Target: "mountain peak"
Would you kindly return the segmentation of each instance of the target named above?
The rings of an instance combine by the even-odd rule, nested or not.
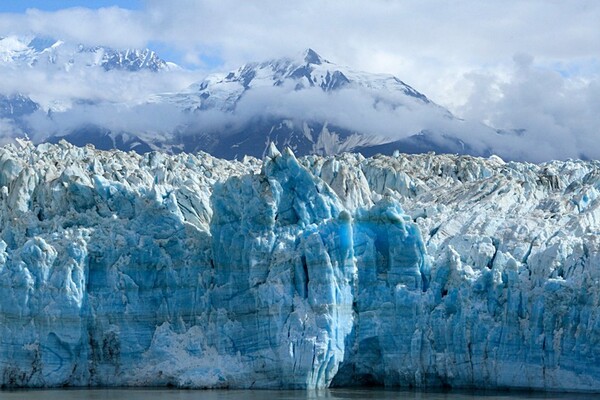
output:
[[[308,48],[304,53],[304,61],[309,64],[313,64],[318,65],[322,64],[323,60],[320,55],[310,48]]]

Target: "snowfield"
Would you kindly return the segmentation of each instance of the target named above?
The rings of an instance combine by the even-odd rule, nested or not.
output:
[[[539,165],[461,156],[426,154],[368,158],[355,154],[297,159],[291,151],[271,147],[264,160],[223,161],[204,153],[175,155],[108,152],[61,143],[56,145],[21,142],[0,149],[0,382],[3,386],[164,385],[199,388],[315,388],[363,384],[564,390],[600,392],[600,207],[600,162],[590,161],[557,161]]]

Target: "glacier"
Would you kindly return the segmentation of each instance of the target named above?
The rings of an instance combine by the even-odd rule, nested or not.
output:
[[[538,164],[505,162],[499,158],[426,154],[365,157],[358,154],[296,157],[288,148],[281,152],[272,145],[263,160],[247,157],[240,161],[223,161],[205,153],[169,155],[159,153],[107,152],[66,143],[37,145],[21,141],[0,149],[0,384],[4,387],[108,386],[171,386],[197,388],[317,388],[358,385],[500,388],[600,392],[600,199],[600,162],[567,160]]]

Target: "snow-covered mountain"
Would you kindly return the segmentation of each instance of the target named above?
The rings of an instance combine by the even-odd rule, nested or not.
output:
[[[600,392],[600,163],[580,161],[554,162],[539,165],[463,156],[429,154],[366,158],[358,154],[299,158],[271,146],[264,160],[223,161],[205,153],[176,155],[100,152],[91,147],[21,143],[0,150],[0,386],[55,386],[124,385],[217,388],[311,388],[353,385],[431,387],[508,388]]]
[[[155,94],[144,98],[135,95],[136,88],[161,75],[143,72],[173,71],[173,67],[148,49],[119,51],[101,47],[75,46],[51,39],[6,37],[0,40],[0,65],[10,69],[28,68],[58,69],[67,74],[56,81],[93,72],[95,81],[100,87],[104,79],[102,73],[117,70],[130,74],[142,74],[118,102],[103,94],[90,97],[63,98],[55,101],[46,94],[43,105],[34,106],[33,93],[7,93],[4,98],[7,110],[21,107],[18,102],[28,98],[31,105],[29,114],[3,116],[15,120],[14,125],[37,140],[55,143],[63,139],[78,145],[92,144],[101,149],[133,150],[141,153],[156,150],[172,153],[205,151],[216,156],[231,159],[248,155],[263,157],[270,143],[290,148],[299,155],[313,154],[328,155],[346,152],[359,152],[365,155],[392,154],[396,151],[411,153],[428,152],[488,155],[493,147],[488,139],[497,136],[497,132],[482,124],[470,124],[456,117],[399,79],[391,75],[361,72],[326,60],[310,48],[296,58],[283,58],[257,63],[250,63],[230,72],[213,74],[181,91]],[[161,122],[139,128],[126,122],[153,118],[163,113],[168,124]],[[106,93],[121,89],[107,86]],[[6,102],[13,98],[17,101],[13,106]]]
[[[351,86],[385,92],[402,94],[392,106],[414,106],[413,101],[419,104],[432,104],[426,96],[418,92],[394,76],[374,74],[354,71],[348,68],[337,65],[322,58],[313,49],[308,49],[297,59],[287,58],[272,60],[260,63],[249,63],[236,70],[223,74],[215,74],[192,86],[184,92],[169,96],[163,96],[167,101],[171,101],[190,111],[209,109],[218,109],[224,111],[234,111],[244,95],[253,89],[264,87],[271,87],[292,86],[295,91],[316,87],[326,92],[332,92],[342,88]],[[384,96],[380,101],[386,101]]]
[[[19,68],[27,67],[32,68],[46,68],[50,67],[68,70],[77,67],[100,67],[106,70],[118,70],[139,71],[143,70],[158,71],[175,67],[175,65],[162,60],[155,52],[148,49],[132,49],[118,50],[107,47],[99,46],[90,47],[79,44],[68,43],[48,37],[26,37],[8,36],[0,38],[0,66]]]
[[[126,87],[120,88],[119,83],[128,76],[139,75],[138,81],[152,80],[151,75],[180,69],[177,65],[163,60],[154,51],[147,49],[126,49],[120,50],[102,46],[87,46],[66,42],[48,37],[33,36],[29,37],[7,36],[0,38],[0,72],[6,79],[0,87],[0,118],[9,122],[16,132],[43,140],[53,141],[52,136],[58,133],[72,135],[75,140],[94,125],[92,132],[107,131],[106,127],[83,120],[79,126],[62,126],[59,122],[53,123],[55,115],[59,121],[61,115],[83,105],[90,106],[118,103],[119,96],[109,95],[122,89],[123,97],[135,102],[145,101],[133,92],[128,94]],[[86,142],[96,143],[102,148],[102,135],[90,135]],[[122,144],[127,135],[111,133],[118,136],[117,145]],[[122,103],[117,107],[128,108],[131,104]],[[32,118],[38,121],[38,125],[30,123]],[[134,140],[129,147],[133,148],[138,141]],[[128,145],[116,146],[125,150]],[[6,136],[6,132],[0,132],[0,137]],[[144,152],[150,148],[139,148]]]
[[[390,154],[394,151],[415,152],[435,150],[439,152],[466,153],[470,150],[450,133],[435,128],[441,124],[460,131],[462,122],[445,109],[431,101],[427,97],[392,75],[361,72],[329,62],[311,49],[307,49],[299,58],[283,58],[260,63],[250,63],[228,73],[215,74],[179,93],[156,96],[152,101],[173,103],[185,112],[201,115],[203,111],[217,111],[239,117],[241,123],[233,116],[231,124],[200,130],[194,126],[182,127],[174,145],[186,151],[203,150],[220,157],[231,158],[249,155],[261,157],[271,142],[290,148],[299,154],[335,154],[348,151],[369,152],[375,145],[380,152]],[[407,114],[419,115],[424,122],[421,127],[407,129],[399,118],[397,129],[381,130],[376,121],[370,127],[353,123],[355,116],[370,111],[360,107],[370,108],[373,116],[379,110],[391,112],[401,110]],[[345,102],[344,96],[360,98],[356,101]],[[296,104],[301,101],[314,102],[314,107],[307,104]],[[336,111],[327,112],[328,102]],[[261,103],[262,107],[254,107],[253,103]],[[490,130],[482,125],[481,130]],[[340,112],[347,114],[346,119]]]

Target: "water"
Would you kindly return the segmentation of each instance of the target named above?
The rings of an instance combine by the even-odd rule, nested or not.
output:
[[[0,391],[0,400],[24,399],[33,400],[76,400],[191,400],[292,400],[335,399],[372,399],[447,400],[479,399],[490,400],[545,399],[588,399],[600,397],[588,394],[573,394],[526,392],[468,391],[449,391],[444,392],[434,391],[411,391],[367,389],[334,389],[314,391],[215,390],[213,391],[161,389],[65,389],[61,390],[28,390]]]

